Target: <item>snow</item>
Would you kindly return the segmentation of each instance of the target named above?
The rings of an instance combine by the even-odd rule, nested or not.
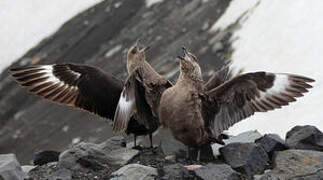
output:
[[[155,4],[163,2],[163,0],[146,0],[146,5],[148,8]]]
[[[53,1],[35,0],[22,1],[14,0],[0,0],[0,20],[1,24],[0,33],[1,34],[0,41],[0,72],[14,61],[23,55],[27,51],[41,41],[43,38],[48,36],[55,32],[62,24],[80,12],[103,0],[57,0]]]
[[[265,113],[257,113],[253,116],[233,126],[229,131],[233,134],[237,134],[248,130],[252,130],[256,129],[262,133],[276,133],[285,138],[286,132],[296,125],[314,125],[323,131],[323,113],[322,109],[323,95],[322,85],[323,75],[322,45],[323,35],[323,21],[320,20],[323,14],[323,1],[315,0],[309,2],[305,0],[287,0],[283,1],[277,0],[266,1],[252,0],[248,0],[240,1],[236,0],[231,2],[230,6],[220,20],[211,29],[223,28],[236,20],[240,15],[260,2],[258,6],[248,15],[248,19],[244,22],[241,29],[235,33],[233,39],[237,39],[233,44],[235,51],[233,54],[233,66],[237,69],[242,68],[247,72],[263,70],[276,73],[282,72],[303,75],[313,78],[317,81],[311,85],[315,87],[308,93],[290,105],[281,109]]]

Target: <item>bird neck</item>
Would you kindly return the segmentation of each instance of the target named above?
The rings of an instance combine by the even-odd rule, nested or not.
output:
[[[137,67],[142,66],[143,66],[143,63],[144,65],[146,61],[144,60],[131,60],[127,59],[127,66],[128,74],[132,74],[130,73],[133,72]]]
[[[202,78],[202,77],[187,73],[181,71],[177,83],[181,85],[189,85],[193,86],[198,89],[203,89],[204,83],[204,82]]]

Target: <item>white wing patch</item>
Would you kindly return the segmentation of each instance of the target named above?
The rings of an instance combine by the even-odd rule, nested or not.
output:
[[[292,102],[296,101],[295,97],[301,97],[304,93],[308,92],[307,88],[311,88],[311,86],[306,82],[311,82],[311,80],[301,76],[290,74],[276,73],[278,74],[274,74],[275,76],[274,82],[272,87],[268,89],[264,92],[264,91],[259,90],[259,96],[255,98],[255,99],[251,101],[257,108],[259,111],[263,112],[274,109],[279,108],[282,106],[288,105],[291,101]],[[272,73],[267,73],[268,75]]]
[[[54,73],[55,65],[41,65],[39,66],[34,66],[18,68],[12,70],[12,76],[16,79],[19,84],[28,88],[30,92],[41,96],[45,98],[56,102],[61,103],[72,106],[77,97],[78,93],[78,86],[71,85],[56,77]],[[66,68],[65,72],[67,72],[76,79],[82,75],[67,68]]]
[[[122,92],[120,97],[114,118],[114,120],[113,129],[115,133],[119,133],[123,132],[127,129],[128,123],[133,112],[135,108],[135,100],[130,97],[129,98],[126,94],[126,87]]]

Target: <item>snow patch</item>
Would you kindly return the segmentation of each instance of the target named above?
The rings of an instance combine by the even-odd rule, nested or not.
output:
[[[2,0],[0,2],[0,19],[1,25],[0,32],[1,36],[0,47],[0,72],[28,51],[32,47],[33,47],[43,39],[54,33],[61,25],[74,16],[92,6],[102,1],[102,0],[60,0],[51,1],[37,0],[22,1]]]
[[[296,125],[313,125],[323,130],[323,110],[321,112],[323,91],[322,92],[323,84],[318,82],[323,81],[323,72],[321,69],[323,66],[322,56],[323,22],[318,19],[323,15],[323,1],[316,0],[312,2],[287,0],[286,1],[274,0],[269,1],[251,0],[239,1],[232,1],[225,13],[217,23],[212,27],[214,31],[218,28],[224,28],[233,23],[245,12],[249,9],[253,9],[253,13],[248,15],[248,19],[242,24],[242,28],[234,33],[232,39],[234,39],[233,46],[235,50],[232,55],[233,62],[232,66],[235,70],[243,68],[244,72],[265,71],[277,73],[288,73],[306,76],[316,79],[316,82],[312,84],[313,88],[296,102],[280,109],[264,113],[257,113],[246,120],[240,122],[229,129],[230,133],[235,134],[252,129],[256,129],[262,133],[277,133],[284,138],[286,132]]]
[[[146,7],[148,7],[148,8],[155,4],[163,2],[163,0],[146,0]]]
[[[121,50],[122,46],[120,45],[118,45],[108,51],[105,55],[106,58],[110,58],[111,57],[115,54]]]

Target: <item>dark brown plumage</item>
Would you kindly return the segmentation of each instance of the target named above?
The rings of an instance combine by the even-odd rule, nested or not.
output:
[[[56,103],[72,106],[91,112],[105,118],[113,120],[120,96],[124,85],[123,81],[115,77],[111,74],[103,71],[98,68],[84,65],[72,64],[55,64],[53,65],[40,65],[15,68],[11,69],[12,77],[21,85],[28,88],[29,92],[36,94]],[[131,116],[126,130],[124,131],[128,134],[130,133],[136,136],[151,134],[151,130],[146,128],[145,126],[139,123],[138,118]]]
[[[137,117],[139,124],[143,125],[149,132],[151,142],[152,133],[157,129],[159,125],[158,116],[158,110],[160,98],[162,93],[168,88],[172,86],[171,82],[157,73],[146,60],[145,56],[145,52],[146,48],[140,50],[136,44],[129,49],[127,56],[127,67],[129,75],[125,83],[124,88],[121,95],[115,115],[114,120],[114,125],[113,130],[118,133],[122,132],[126,130],[131,116],[134,115]]]
[[[264,112],[282,107],[296,100],[295,97],[300,97],[312,87],[309,83],[315,80],[302,76],[282,73],[278,74],[263,72],[246,73],[236,77],[221,84],[214,83],[215,86],[208,84],[205,85],[202,78],[200,67],[195,56],[184,49],[184,57],[180,57],[180,64],[181,72],[177,83],[163,93],[160,104],[159,116],[161,124],[169,128],[176,139],[182,142],[189,147],[199,148],[200,146],[214,142],[221,143],[221,133],[234,124],[252,115],[256,112]]]

